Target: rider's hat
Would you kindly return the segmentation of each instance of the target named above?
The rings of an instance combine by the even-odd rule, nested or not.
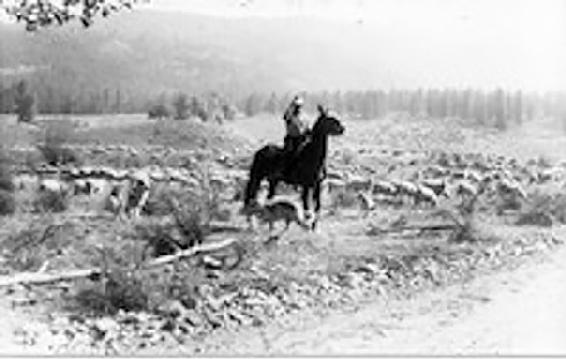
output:
[[[304,100],[299,96],[295,96],[293,100],[293,104],[296,106],[302,106],[304,104]]]

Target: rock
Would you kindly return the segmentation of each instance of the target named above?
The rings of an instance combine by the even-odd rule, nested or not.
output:
[[[106,317],[104,317],[97,320],[93,323],[93,327],[94,326],[98,329],[105,332],[119,330],[120,327],[118,323],[113,319]]]
[[[160,305],[159,304],[158,310],[161,314],[175,318],[176,318],[184,314],[187,310],[181,302],[177,300],[167,300],[166,302]]]
[[[377,264],[373,263],[363,263],[354,270],[357,272],[362,272],[374,274],[380,271],[380,267]]]
[[[213,314],[212,313],[204,312],[204,315],[206,320],[209,324],[213,330],[222,327],[222,321]]]
[[[175,330],[177,326],[177,325],[173,319],[169,318],[163,323],[163,324],[160,329],[166,331],[171,332]]]
[[[212,311],[216,312],[220,311],[224,304],[224,301],[220,298],[208,297],[206,303],[207,301],[207,304]]]
[[[188,309],[183,313],[183,317],[184,321],[194,327],[198,327],[203,325],[204,323],[204,318],[200,315],[193,309]]]
[[[122,324],[129,325],[135,325],[140,323],[140,320],[136,315],[132,314],[124,314],[120,317],[120,321]]]

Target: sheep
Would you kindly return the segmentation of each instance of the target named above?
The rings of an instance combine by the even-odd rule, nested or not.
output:
[[[70,188],[70,186],[66,183],[60,180],[56,179],[41,179],[39,185],[39,191],[54,192],[59,193],[63,195],[65,195],[69,192]]]
[[[464,172],[464,178],[470,180],[471,180],[477,183],[481,182],[483,179],[483,178],[480,174],[475,171],[470,169],[466,169]]]
[[[375,202],[372,197],[368,194],[363,192],[359,192],[361,193],[358,193],[357,198],[360,202],[360,206],[363,211],[369,211],[374,210],[376,206]]]
[[[430,165],[424,172],[425,175],[430,176],[434,178],[442,177],[447,175],[449,174],[449,170],[439,165]]]
[[[106,199],[104,209],[110,212],[116,216],[116,217],[121,218],[121,214],[123,213],[124,206],[122,192],[122,186],[118,185],[114,185],[111,190],[110,193]]]
[[[351,178],[346,182],[346,190],[357,192],[362,191],[367,191],[371,189],[372,185],[372,180],[370,179],[366,179],[359,177],[355,176]]]
[[[346,183],[342,180],[334,179],[328,179],[325,181],[328,189],[328,192],[331,193],[337,190],[338,190],[342,189],[346,187]]]
[[[79,168],[79,172],[82,177],[87,177],[91,176],[94,172],[94,170],[92,167],[86,166],[82,166],[84,167]]]
[[[327,179],[330,179],[343,180],[343,175],[342,175],[339,173],[334,171],[328,170],[326,176]]]
[[[108,181],[104,179],[87,179],[89,180],[85,180],[89,183],[90,189],[90,193],[93,194],[100,194],[104,192],[108,185]]]
[[[392,183],[396,186],[397,192],[401,197],[402,200],[404,196],[408,196],[406,197],[411,198],[415,199],[417,194],[418,190],[417,186],[413,183],[408,181],[395,181]]]
[[[453,171],[451,174],[451,178],[457,180],[462,180],[466,179],[466,172],[463,170],[459,170],[457,171]]]
[[[435,192],[430,188],[426,186],[421,184],[417,184],[417,191],[415,195],[415,202],[418,204],[423,203],[427,203],[431,205],[432,207],[436,207],[438,205],[439,199]]]
[[[130,180],[130,185],[128,189],[128,193],[125,208],[125,212],[130,215],[134,217],[140,217],[141,211],[145,205],[149,197],[149,190],[151,185],[151,181],[149,176],[146,172],[140,171],[131,175]]]
[[[449,197],[448,190],[448,183],[445,177],[442,179],[424,179],[419,183],[422,185],[432,190],[437,197],[443,196],[447,198]]]
[[[457,182],[454,186],[454,191],[457,195],[464,196],[469,196],[474,197],[478,195],[478,189],[473,183],[468,180],[462,180]]]
[[[522,198],[525,199],[528,197],[525,191],[519,183],[515,181],[511,180],[504,179],[497,182],[497,190],[500,195],[517,195]]]
[[[397,191],[397,187],[392,183],[387,181],[381,180],[376,180],[373,185],[372,189],[372,193],[375,194],[381,194],[389,196],[393,196],[396,195]]]
[[[90,195],[92,191],[91,183],[87,180],[81,179],[77,179],[73,181],[74,193],[74,195],[79,195],[83,194],[86,195]]]

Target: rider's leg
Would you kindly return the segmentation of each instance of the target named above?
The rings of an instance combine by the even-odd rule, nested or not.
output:
[[[285,173],[291,166],[292,166],[294,158],[295,151],[298,145],[297,142],[297,137],[295,137],[287,135],[284,139],[284,151],[283,168]]]

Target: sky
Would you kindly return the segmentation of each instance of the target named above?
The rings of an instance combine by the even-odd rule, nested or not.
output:
[[[491,77],[510,86],[534,89],[566,90],[566,0],[150,0],[149,4],[141,7],[156,10],[197,13],[231,18],[236,17],[286,17],[307,16],[325,19],[337,23],[357,24],[368,32],[379,31],[382,36],[384,29],[396,29],[390,36],[401,36],[408,46],[423,47],[421,54],[435,54],[429,58],[422,56],[422,69],[426,72],[427,66],[434,67],[440,61],[446,61],[446,79],[462,78],[455,86],[474,85],[474,77],[486,79]],[[420,36],[423,32],[434,34],[427,38]]]
[[[432,51],[445,54],[457,61],[452,71],[463,71],[471,66],[477,66],[476,73],[483,71],[485,76],[489,76],[490,67],[506,73],[510,86],[544,90],[549,89],[566,90],[566,0],[151,0],[151,8],[164,10],[185,11],[225,17],[244,17],[248,16],[277,17],[312,16],[338,22],[356,23],[376,31],[385,27],[420,29],[434,29],[436,38],[425,41]],[[480,56],[472,55],[472,51],[455,55],[446,48],[456,37],[468,43],[475,53],[486,51]],[[462,85],[472,80],[463,78]]]

